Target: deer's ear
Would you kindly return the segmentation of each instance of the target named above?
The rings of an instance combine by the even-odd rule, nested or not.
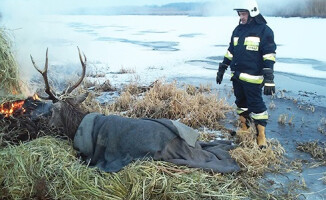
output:
[[[68,103],[70,103],[74,105],[78,105],[84,101],[87,97],[89,93],[87,91],[86,93],[80,94],[80,95],[73,98],[66,99],[70,102]]]

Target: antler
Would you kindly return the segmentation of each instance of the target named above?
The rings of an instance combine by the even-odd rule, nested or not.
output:
[[[40,70],[36,65],[32,56],[33,55],[30,55],[32,63],[33,63],[33,65],[36,69],[43,77],[45,85],[45,92],[50,96],[46,97],[43,97],[39,96],[43,99],[53,100],[51,101],[55,102],[59,101],[58,97],[53,94],[49,85],[47,74],[48,66],[48,47],[46,51],[46,56],[45,67],[43,71]]]
[[[47,75],[48,65],[48,49],[47,47],[46,54],[46,58],[44,70],[42,71],[37,67],[32,56],[30,56],[34,67],[43,77],[45,85],[45,92],[50,96],[46,97],[39,96],[43,99],[52,100],[54,103],[59,101],[60,98],[62,95],[69,94],[76,88],[80,85],[85,76],[86,72],[86,65],[87,59],[84,53],[83,52],[84,59],[85,60],[83,60],[79,47],[76,48],[78,48],[79,56],[82,67],[82,74],[80,78],[74,85],[70,87],[60,95],[60,97],[58,97],[53,93],[51,88],[50,88]]]
[[[66,92],[62,93],[65,94],[69,94],[76,88],[80,85],[85,76],[86,70],[86,65],[87,59],[84,53],[83,54],[84,58],[84,62],[79,48],[78,46],[77,46],[79,54],[80,61],[82,66],[82,75],[78,81],[72,86],[67,89]]]

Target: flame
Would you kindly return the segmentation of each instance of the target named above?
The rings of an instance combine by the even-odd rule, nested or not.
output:
[[[15,110],[21,109],[23,113],[24,111],[25,113],[25,109],[22,107],[24,104],[24,100],[20,101],[18,101],[11,103],[5,103],[0,105],[0,114],[2,114],[6,116],[4,117],[8,117],[13,114]]]
[[[19,101],[11,102],[7,102],[0,105],[0,115],[5,115],[5,117],[8,117],[16,113],[17,113],[21,114],[26,112],[25,108],[23,106],[25,102],[25,100],[21,100]],[[39,101],[40,100],[39,96],[35,93],[32,97],[28,97],[28,99],[31,98],[35,101]]]

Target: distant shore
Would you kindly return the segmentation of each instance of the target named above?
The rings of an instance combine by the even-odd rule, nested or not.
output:
[[[233,4],[226,2],[217,2],[208,0],[203,2],[179,2],[160,5],[153,4],[145,5],[116,6],[101,5],[95,6],[82,6],[71,8],[64,8],[59,11],[54,10],[50,10],[48,14],[82,15],[160,15],[167,16],[174,15],[197,16],[220,16],[233,13]],[[322,0],[304,0],[306,1],[294,2],[285,2],[280,5],[274,2],[267,2],[259,4],[259,9],[264,16],[281,17],[300,17],[307,18],[311,17],[326,18],[326,1]]]

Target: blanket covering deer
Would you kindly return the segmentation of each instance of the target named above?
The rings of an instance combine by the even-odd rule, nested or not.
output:
[[[183,124],[176,121],[165,119],[134,119],[113,115],[106,116],[96,113],[92,113],[85,116],[78,128],[77,132],[74,139],[74,148],[78,150],[83,160],[91,166],[97,167],[106,172],[117,172],[134,160],[148,158],[170,162],[179,165],[185,165],[189,167],[201,168],[207,171],[212,171],[222,173],[227,173],[239,171],[240,169],[237,163],[230,157],[229,150],[235,147],[228,141],[215,141],[206,143],[197,141],[199,134],[193,129]]]

